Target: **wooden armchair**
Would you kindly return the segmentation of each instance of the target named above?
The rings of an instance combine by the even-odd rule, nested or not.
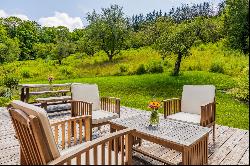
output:
[[[121,165],[128,164],[130,165],[132,161],[132,134],[133,130],[129,129],[122,130],[91,141],[89,135],[85,136],[87,142],[76,145],[59,152],[56,143],[58,141],[53,136],[51,127],[48,120],[46,112],[41,108],[19,101],[13,101],[9,110],[16,134],[18,141],[19,139],[20,146],[21,164],[28,165],[48,164],[51,165],[61,165],[65,164],[82,165],[104,164],[106,165],[117,164]],[[85,132],[90,131],[90,116],[82,116],[59,122],[52,124],[56,129],[60,124],[62,127],[62,140],[65,140],[65,123],[72,124],[76,124],[77,119],[85,123]],[[59,137],[56,133],[55,137]],[[69,138],[71,133],[69,131]]]
[[[98,86],[95,84],[72,84],[71,89],[72,98],[71,105],[71,113],[72,117],[86,115],[91,115],[92,117],[92,127],[99,127],[99,126],[107,124],[109,120],[117,118],[121,117],[120,116],[120,100],[119,98],[109,97],[101,97],[101,99],[100,100]]]
[[[197,124],[206,127],[213,127],[213,140],[215,140],[215,120],[216,110],[215,91],[215,87],[211,85],[184,85],[182,95],[182,99],[176,98],[164,100],[163,99],[164,117],[167,118],[182,121],[189,123]]]

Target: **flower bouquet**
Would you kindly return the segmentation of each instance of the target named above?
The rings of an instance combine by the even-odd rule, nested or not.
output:
[[[161,107],[161,103],[156,101],[151,101],[153,102],[150,102],[148,107],[152,109],[150,119],[150,125],[153,127],[157,126],[159,122],[159,118],[158,109]]]

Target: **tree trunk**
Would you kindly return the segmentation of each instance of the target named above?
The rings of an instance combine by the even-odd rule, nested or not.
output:
[[[182,58],[182,53],[178,53],[178,56],[176,61],[174,70],[173,74],[174,76],[178,76],[179,75],[179,71]]]
[[[112,61],[113,55],[112,54],[108,54],[109,60],[110,61]]]

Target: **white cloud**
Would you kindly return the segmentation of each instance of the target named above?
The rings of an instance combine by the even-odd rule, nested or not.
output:
[[[0,17],[6,18],[7,17],[14,16],[19,18],[23,20],[29,20],[29,19],[26,15],[22,14],[13,13],[13,14],[6,13],[4,10],[0,10]]]
[[[55,27],[59,26],[63,26],[68,27],[70,31],[72,31],[76,28],[83,28],[83,23],[80,17],[71,17],[66,13],[55,12],[55,15],[52,17],[48,17],[40,18],[38,22],[43,26],[51,27],[55,26]]]
[[[0,10],[0,19],[1,17],[6,18],[8,16],[6,12],[4,10]]]

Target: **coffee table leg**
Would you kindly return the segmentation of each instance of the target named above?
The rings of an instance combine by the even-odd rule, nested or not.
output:
[[[190,147],[184,147],[184,152],[182,154],[182,164],[185,165],[207,165],[208,163],[208,135],[205,135],[205,136]]]

